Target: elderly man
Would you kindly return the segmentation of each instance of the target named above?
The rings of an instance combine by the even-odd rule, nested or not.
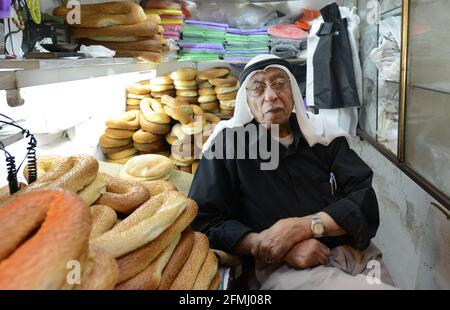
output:
[[[241,86],[237,96],[235,116],[228,121],[219,123],[204,148],[204,153],[188,195],[199,203],[199,214],[193,224],[194,228],[208,234],[212,247],[229,252],[254,258],[258,287],[264,289],[378,289],[391,287],[380,281],[389,282],[390,278],[381,262],[381,255],[371,243],[379,225],[379,214],[376,196],[371,184],[373,171],[349,148],[344,132],[325,120],[306,112],[298,85],[289,68],[289,63],[272,55],[259,55],[247,64],[240,77]],[[271,143],[270,152],[278,161],[275,169],[261,169],[261,164],[267,158],[249,156],[251,147],[265,139]],[[244,146],[246,158],[238,158],[236,150]],[[216,153],[222,149],[215,145],[223,145],[228,156]],[[245,128],[255,125],[256,135]],[[239,135],[245,135],[244,139],[227,139]]]

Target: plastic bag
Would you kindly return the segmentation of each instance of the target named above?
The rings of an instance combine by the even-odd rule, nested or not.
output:
[[[226,23],[231,27],[242,29],[249,29],[262,27],[270,21],[279,18],[276,10],[270,7],[260,6],[252,4],[226,3],[208,3],[200,2],[196,8],[192,10],[193,19],[208,21],[213,21],[222,23]]]

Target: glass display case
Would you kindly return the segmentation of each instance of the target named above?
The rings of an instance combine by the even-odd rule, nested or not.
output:
[[[450,9],[450,2],[446,0],[414,0],[380,1],[366,0],[358,3],[361,20],[361,60],[363,58],[364,104],[360,112],[359,134],[387,157],[442,204],[446,208],[450,210],[450,74],[450,33],[448,13]]]

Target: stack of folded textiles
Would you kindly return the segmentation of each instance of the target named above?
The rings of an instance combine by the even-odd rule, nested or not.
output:
[[[300,51],[306,50],[307,46],[306,44],[307,42],[308,32],[304,31],[293,24],[278,24],[272,26],[268,28],[268,33],[270,34],[270,38],[271,48],[270,53],[284,59],[295,58],[299,56]]]
[[[140,2],[142,7],[143,7],[146,14],[156,14],[160,16],[161,20],[160,25],[165,29],[163,34],[165,38],[170,39],[177,41],[180,39],[180,35],[184,18],[180,3],[173,1],[167,1],[163,3],[160,1],[145,0]]]
[[[228,28],[226,36],[226,49],[224,57],[225,60],[249,60],[254,57],[260,54],[265,54],[269,53],[269,36],[266,28],[251,29],[247,30],[242,30],[234,28]]]
[[[224,47],[226,32],[228,25],[226,24],[204,21],[186,20],[183,29],[183,37],[179,44],[181,49],[179,55],[179,60],[220,60],[225,51]]]

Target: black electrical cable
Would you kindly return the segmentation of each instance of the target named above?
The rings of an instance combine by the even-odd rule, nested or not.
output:
[[[27,160],[28,172],[28,184],[33,183],[37,178],[37,162],[36,151],[37,141],[34,136],[29,130],[17,125],[17,122],[8,116],[0,113],[0,117],[1,116],[11,121],[9,122],[0,120],[0,123],[13,126],[20,129],[25,138],[29,138],[27,149],[27,153],[25,157],[22,161],[17,169],[19,171],[26,159]]]
[[[1,141],[0,143],[0,148],[4,151],[6,160],[7,170],[7,177],[9,189],[9,191],[11,195],[18,191],[19,187],[17,177],[17,171],[15,163],[15,159],[6,149],[3,143]]]

